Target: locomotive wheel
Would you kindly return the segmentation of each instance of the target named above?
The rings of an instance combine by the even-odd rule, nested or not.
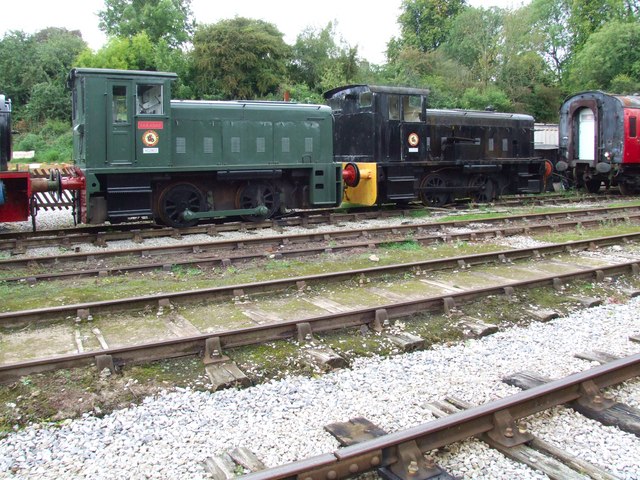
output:
[[[263,205],[267,208],[268,212],[265,216],[251,215],[245,215],[241,217],[247,221],[258,222],[271,217],[280,209],[280,200],[279,195],[274,185],[264,182],[258,183],[250,183],[239,187],[236,194],[236,209],[248,209],[257,207]]]
[[[638,188],[627,183],[620,183],[619,185],[620,193],[625,196],[632,195],[636,195],[638,192]]]
[[[437,191],[433,191],[434,188],[443,188],[447,186],[445,177],[441,175],[432,173],[423,177],[420,182],[420,190],[419,197],[423,205],[430,207],[440,207],[449,202],[450,195],[449,192]]]
[[[186,182],[180,182],[168,186],[160,193],[158,204],[157,215],[161,222],[169,226],[177,228],[184,227],[188,227],[197,224],[197,220],[185,221],[181,214],[187,209],[193,212],[199,212],[205,210],[205,201],[201,192],[194,184]]]
[[[601,187],[602,180],[598,179],[590,179],[585,182],[585,187],[588,192],[593,194],[598,193]]]
[[[496,196],[494,181],[489,176],[481,174],[470,177],[468,184],[470,188],[470,196],[473,202],[478,203],[488,203],[494,200]]]

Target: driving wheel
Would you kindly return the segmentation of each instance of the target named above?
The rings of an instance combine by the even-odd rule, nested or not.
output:
[[[199,212],[205,210],[205,202],[203,194],[194,184],[187,182],[182,182],[167,186],[160,194],[156,213],[161,222],[169,226],[177,228],[193,226],[199,221],[195,220],[186,221],[183,217],[183,213],[187,210],[194,212]]]
[[[473,202],[478,203],[488,203],[494,200],[496,196],[495,185],[492,179],[488,175],[479,174],[471,177],[468,184],[470,191],[470,196]]]
[[[239,187],[236,194],[236,209],[248,209],[255,208],[261,205],[267,207],[267,214],[262,216],[260,215],[243,215],[242,218],[248,221],[258,222],[271,217],[280,209],[280,200],[279,195],[274,185],[264,182],[258,183],[248,183]]]
[[[435,174],[431,173],[423,177],[420,182],[420,190],[419,197],[423,205],[430,207],[440,207],[449,202],[450,197],[450,193],[446,191],[441,191],[448,185],[445,177],[439,174]]]

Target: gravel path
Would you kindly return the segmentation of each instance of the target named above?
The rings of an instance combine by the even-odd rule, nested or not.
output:
[[[566,318],[522,328],[514,328],[480,340],[472,340],[390,358],[358,359],[351,367],[313,379],[295,376],[242,390],[226,390],[214,393],[185,390],[165,392],[134,407],[99,418],[91,416],[57,425],[31,426],[0,441],[0,478],[183,479],[208,478],[200,463],[207,457],[238,446],[248,447],[270,467],[337,449],[338,443],[322,429],[324,425],[362,415],[389,432],[406,428],[434,419],[424,405],[450,394],[477,405],[519,391],[499,381],[503,376],[523,370],[536,370],[539,374],[556,378],[589,368],[589,363],[571,357],[576,351],[601,350],[620,355],[640,352],[640,345],[629,342],[628,335],[640,333],[637,314],[640,298],[623,305],[611,304],[577,312]],[[534,434],[625,479],[640,479],[640,439],[611,427],[605,427],[561,407],[554,410],[552,418],[546,412],[530,418],[527,423]],[[533,479],[546,477],[501,455],[473,439],[438,454],[438,462],[454,474],[467,479]],[[617,400],[640,407],[640,382],[632,382],[613,390]]]

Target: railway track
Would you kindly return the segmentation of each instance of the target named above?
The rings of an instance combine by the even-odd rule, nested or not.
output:
[[[585,258],[567,253],[627,242],[636,236],[625,235],[563,244],[395,265],[254,283],[142,296],[138,297],[1,313],[0,324],[4,330],[27,327],[28,335],[20,331],[13,349],[6,349],[0,369],[0,381],[5,382],[32,373],[97,363],[100,368],[188,355],[203,355],[206,365],[214,370],[212,378],[226,377],[224,349],[293,337],[302,340],[315,334],[343,328],[366,326],[380,332],[389,321],[429,311],[451,313],[463,304],[492,295],[512,295],[521,289],[550,285],[557,289],[576,279],[601,282],[609,277],[628,274],[638,276],[640,256],[633,253],[623,254],[629,259]],[[360,300],[351,304],[339,303],[339,296],[326,295],[330,285],[342,285],[337,291],[354,290]],[[229,329],[228,322],[243,316],[248,327]],[[332,361],[339,361],[330,353],[319,352],[319,357]],[[55,335],[47,335],[47,327],[53,322],[53,329],[63,330]],[[431,274],[442,269],[455,269],[455,273]],[[302,309],[292,310],[297,301],[305,305]],[[110,331],[113,338],[105,338],[101,331]],[[25,350],[19,342],[29,342],[29,349]],[[24,358],[25,353],[38,358],[28,360]],[[62,343],[51,341],[54,337],[63,339]],[[530,259],[523,266],[519,259]],[[76,343],[64,343],[73,337]]]
[[[82,252],[58,255],[33,257],[23,257],[0,260],[0,271],[9,274],[0,276],[1,281],[37,281],[94,276],[104,276],[158,270],[170,271],[177,266],[194,266],[198,267],[216,265],[228,266],[234,263],[263,258],[301,257],[323,253],[332,253],[351,249],[368,248],[410,241],[425,245],[440,242],[473,241],[503,236],[538,233],[547,231],[593,226],[603,222],[618,222],[637,221],[640,216],[640,207],[615,207],[594,210],[561,212],[550,214],[532,214],[475,221],[456,221],[437,223],[415,223],[387,227],[359,228],[344,230],[327,230],[315,233],[292,234],[285,236],[264,236],[234,240],[222,240],[151,247],[147,247],[99,252]],[[499,224],[492,229],[478,229],[460,232],[455,229],[469,227],[476,223]],[[108,261],[122,257],[132,258],[128,265],[123,266],[120,260],[118,265],[109,266]],[[162,259],[153,263],[146,260],[154,257]],[[26,269],[22,274],[16,274],[16,269]],[[311,244],[315,246],[302,248],[296,246]]]
[[[227,232],[250,231],[258,231],[270,228],[278,230],[293,226],[311,227],[321,225],[334,225],[342,222],[408,216],[416,212],[434,210],[419,207],[408,209],[356,209],[351,212],[337,212],[331,209],[294,213],[282,218],[259,222],[228,222],[216,224],[207,224],[181,229],[159,226],[149,222],[134,223],[118,225],[90,225],[71,228],[31,232],[21,231],[0,232],[0,251],[9,251],[13,254],[23,254],[28,248],[57,246],[66,247],[83,244],[93,244],[104,247],[109,242],[128,240],[138,243],[155,238],[179,238],[190,235],[203,234],[214,236]],[[576,203],[593,200],[602,201],[609,199],[619,199],[619,196],[588,195],[576,197],[569,197],[559,194],[555,196],[510,198],[494,204],[494,206],[551,205]],[[449,211],[446,209],[434,209],[440,211]]]
[[[362,417],[324,427],[338,439],[343,447],[319,456],[242,476],[246,480],[275,480],[299,478],[317,480],[350,478],[368,472],[377,472],[384,478],[390,477],[404,479],[455,478],[438,466],[435,450],[475,436],[507,456],[547,475],[553,479],[612,479],[619,478],[599,467],[575,456],[538,438],[518,421],[537,413],[565,404],[584,415],[608,425],[612,425],[640,437],[640,411],[617,402],[602,392],[606,388],[640,376],[640,353],[623,358],[609,358],[601,365],[557,380],[539,379],[528,373],[518,373],[506,378],[505,382],[525,388],[522,392],[477,407],[450,396],[445,402],[435,402],[427,406],[438,419],[409,429],[388,434]]]

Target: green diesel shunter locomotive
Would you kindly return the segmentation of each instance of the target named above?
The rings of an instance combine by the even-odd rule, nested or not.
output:
[[[171,101],[171,86],[176,77],[175,73],[109,70],[77,68],[71,72],[69,78],[73,104],[74,159],[78,175],[85,177],[86,189],[82,191],[77,214],[79,222],[88,223],[116,222],[135,217],[152,217],[162,223],[177,227],[195,224],[199,219],[235,216],[256,220],[267,218],[284,209],[336,206],[340,203],[342,193],[341,166],[334,163],[332,146],[333,130],[331,109],[327,106],[272,102],[238,101]]]

